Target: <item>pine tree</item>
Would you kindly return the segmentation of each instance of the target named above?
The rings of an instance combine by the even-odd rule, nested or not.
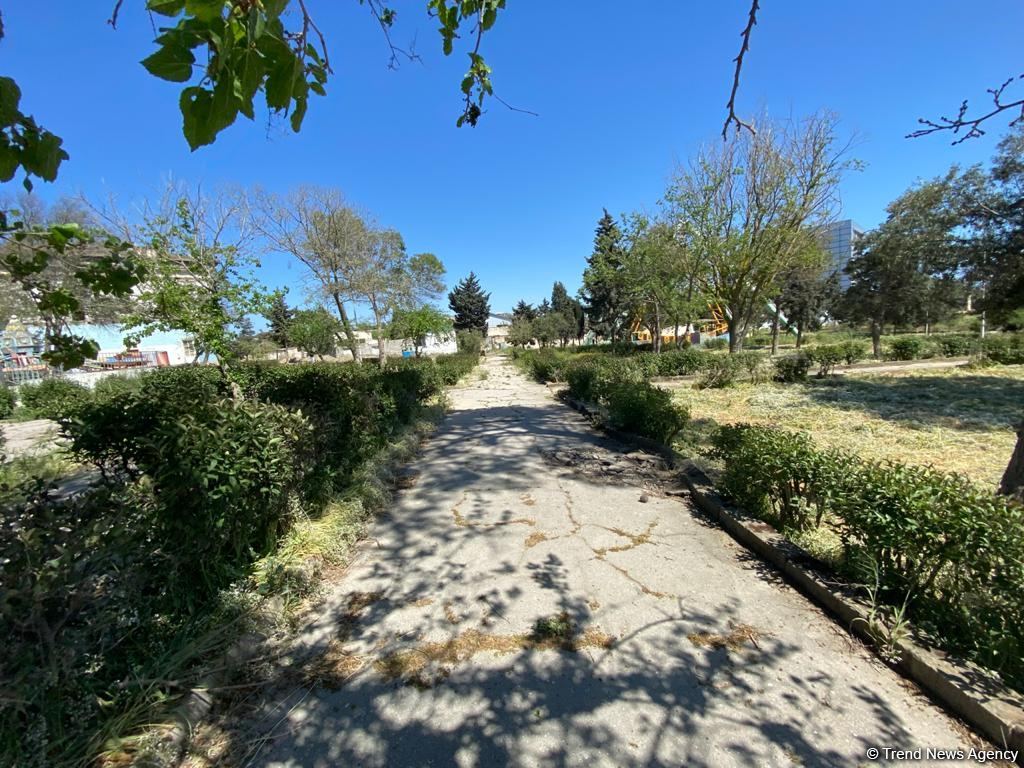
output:
[[[454,327],[456,331],[475,330],[486,336],[490,309],[489,301],[490,293],[483,293],[475,274],[471,272],[468,277],[459,282],[455,288],[449,293],[449,306],[454,314]]]
[[[588,257],[583,277],[583,286],[580,293],[584,309],[592,327],[603,335],[616,339],[620,336],[625,322],[625,309],[620,282],[624,254],[623,233],[605,208],[596,228],[593,253]]]
[[[531,321],[537,319],[537,310],[532,305],[524,300],[520,300],[512,311],[513,321],[519,320]]]
[[[273,298],[264,316],[268,321],[270,338],[281,347],[290,347],[289,326],[295,314],[293,310],[289,308],[283,296],[278,293]]]

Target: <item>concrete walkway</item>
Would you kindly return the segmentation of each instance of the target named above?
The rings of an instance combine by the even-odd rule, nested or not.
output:
[[[380,520],[298,646],[302,663],[272,688],[248,729],[238,730],[239,764],[266,766],[789,766],[857,766],[874,764],[865,756],[869,747],[968,749],[972,738],[730,538],[701,519],[685,501],[656,491],[659,469],[651,457],[625,453],[501,359],[487,359],[486,377],[452,393],[453,410],[414,466],[392,514]]]

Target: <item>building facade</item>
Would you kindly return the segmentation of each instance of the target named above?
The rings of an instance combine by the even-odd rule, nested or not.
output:
[[[850,281],[844,270],[852,257],[858,239],[864,234],[864,230],[851,219],[846,219],[831,223],[825,230],[823,244],[831,260],[832,268],[838,273],[841,289],[845,291],[849,285]]]

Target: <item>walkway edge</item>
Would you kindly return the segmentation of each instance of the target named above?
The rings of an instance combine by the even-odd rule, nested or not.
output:
[[[562,399],[612,437],[659,454],[674,468],[678,468],[686,490],[703,512],[712,518],[737,541],[780,572],[800,591],[843,623],[847,630],[870,642],[867,605],[842,591],[840,585],[830,584],[819,574],[802,566],[801,562],[812,562],[811,556],[785,539],[770,525],[726,504],[716,492],[710,479],[692,462],[670,448],[648,439],[602,425],[590,407],[565,395]],[[1024,699],[975,666],[956,662],[942,653],[925,647],[908,638],[895,643],[899,656],[894,666],[928,693],[931,698],[985,735],[996,745],[1017,751],[1017,764],[1024,767]]]

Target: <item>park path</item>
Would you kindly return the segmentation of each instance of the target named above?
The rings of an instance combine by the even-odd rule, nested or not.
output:
[[[703,521],[686,500],[657,491],[657,461],[614,444],[502,359],[487,359],[480,378],[451,392],[452,411],[411,467],[392,512],[380,520],[303,634],[295,653],[304,683],[273,686],[246,729],[237,729],[246,766],[712,766],[861,766],[868,748],[968,748],[970,736],[720,530]],[[533,635],[536,621],[556,617]]]

